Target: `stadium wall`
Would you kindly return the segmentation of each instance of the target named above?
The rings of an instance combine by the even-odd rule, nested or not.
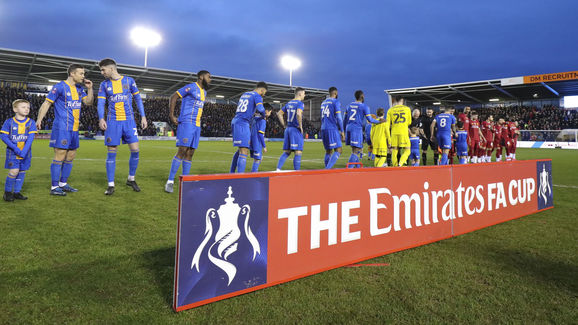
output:
[[[416,168],[367,168],[307,171],[185,176],[181,178],[177,232],[173,309],[180,311],[383,255],[456,236],[553,207],[551,159],[467,165],[427,166]]]

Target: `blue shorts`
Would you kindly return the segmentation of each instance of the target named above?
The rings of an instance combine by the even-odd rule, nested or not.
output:
[[[346,132],[346,145],[349,145],[356,148],[363,148],[363,133],[362,129],[348,129]]]
[[[121,138],[123,144],[128,144],[138,142],[137,128],[134,120],[119,121],[111,120],[107,122],[107,128],[104,135],[105,137],[105,146],[117,146],[121,144]]]
[[[50,147],[68,150],[76,150],[79,146],[79,131],[72,131],[56,129],[53,129],[51,133],[51,138],[49,144]]]
[[[438,134],[437,139],[438,144],[439,148],[444,149],[451,149],[452,145],[451,135],[450,134],[444,135],[446,134]]]
[[[249,123],[242,121],[238,121],[231,124],[232,128],[233,141],[233,145],[237,147],[250,148],[250,142],[251,134],[250,127]]]
[[[342,147],[341,137],[339,131],[335,129],[327,129],[325,130],[321,130],[321,135],[323,143],[324,146],[326,150],[330,150]]]
[[[294,127],[287,127],[284,132],[284,141],[283,150],[293,150],[302,151],[304,142],[302,133],[301,132],[298,128]]]
[[[410,156],[409,154],[409,159],[419,160],[420,158],[420,153],[419,148],[417,149],[411,149]]]
[[[27,156],[22,159],[18,159],[19,157],[11,150],[7,150],[6,154],[5,167],[7,169],[18,169],[21,171],[25,171],[30,169],[31,163],[31,155],[30,151]]]
[[[458,156],[468,156],[468,148],[467,144],[456,144],[457,157]]]
[[[176,147],[189,147],[195,149],[197,148],[199,143],[200,135],[201,128],[191,123],[179,123],[177,130],[177,138]]]

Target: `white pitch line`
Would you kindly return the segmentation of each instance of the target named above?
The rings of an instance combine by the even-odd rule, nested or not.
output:
[[[568,185],[557,184],[553,184],[553,186],[558,187],[567,188],[578,189],[578,186]]]

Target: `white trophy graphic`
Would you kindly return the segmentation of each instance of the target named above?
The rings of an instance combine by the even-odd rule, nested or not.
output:
[[[539,195],[543,198],[544,202],[544,204],[547,204],[548,200],[548,196],[549,197],[551,193],[551,189],[549,179],[549,174],[545,169],[545,165],[543,165],[543,170],[540,174],[540,184]]]
[[[212,237],[213,231],[212,219],[219,217],[219,228],[216,233],[214,241],[210,246],[207,253],[209,260],[228,275],[228,287],[235,277],[237,271],[237,267],[228,261],[228,257],[237,251],[238,241],[241,237],[241,231],[238,226],[239,216],[244,217],[244,232],[253,249],[253,256],[252,261],[254,261],[257,254],[260,254],[260,246],[249,225],[249,220],[251,208],[246,204],[241,207],[234,201],[232,187],[228,186],[228,197],[223,200],[227,203],[221,205],[218,210],[211,208],[206,211],[206,223],[205,236],[202,242],[195,252],[190,269],[196,268],[199,273],[199,268],[200,258],[203,253],[205,247]],[[214,255],[214,248],[216,245],[216,255]]]

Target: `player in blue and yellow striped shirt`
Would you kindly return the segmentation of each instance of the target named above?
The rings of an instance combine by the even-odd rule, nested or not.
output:
[[[202,70],[197,73],[197,83],[188,84],[178,90],[170,97],[169,104],[170,118],[173,123],[178,125],[177,132],[177,140],[176,144],[178,151],[172,161],[168,179],[165,185],[165,191],[172,194],[174,185],[174,178],[182,162],[182,175],[188,175],[190,171],[192,157],[198,145],[201,133],[201,119],[207,92],[206,89],[210,86],[211,80],[211,75],[207,70]],[[173,115],[178,98],[182,98],[179,117],[178,119]]]
[[[73,160],[76,155],[76,151],[79,145],[79,127],[81,107],[83,103],[86,106],[92,106],[93,100],[93,84],[90,80],[84,79],[85,71],[83,67],[77,64],[71,64],[68,68],[68,78],[54,85],[39,110],[36,126],[40,130],[43,119],[51,105],[54,104],[55,118],[52,127],[50,146],[54,148],[55,155],[50,168],[52,184],[50,195],[65,196],[67,192],[77,192],[78,190],[70,186],[67,182],[72,170]],[[87,88],[86,93],[83,89],[82,84]]]
[[[104,195],[113,195],[115,188],[114,178],[115,174],[117,147],[121,142],[128,144],[131,153],[129,161],[129,176],[126,184],[131,187],[135,191],[139,193],[140,189],[135,181],[135,174],[138,166],[139,158],[139,151],[138,134],[131,102],[134,98],[141,117],[141,125],[142,129],[146,129],[147,125],[142,98],[133,77],[123,76],[118,73],[116,62],[112,59],[107,58],[100,61],[99,64],[100,70],[105,79],[100,86],[98,96],[98,105],[99,125],[101,129],[105,131],[105,144],[108,148],[108,152],[106,166],[108,182],[108,187]],[[108,100],[108,113],[107,120],[104,119],[105,104]]]
[[[25,200],[28,198],[20,194],[25,176],[25,172],[30,168],[31,160],[31,150],[32,142],[37,131],[36,125],[34,121],[27,117],[30,111],[30,104],[27,100],[21,99],[17,99],[12,104],[15,115],[14,117],[5,121],[0,131],[0,139],[7,145],[6,154],[5,168],[9,170],[5,185],[4,200],[10,202],[15,200]]]

